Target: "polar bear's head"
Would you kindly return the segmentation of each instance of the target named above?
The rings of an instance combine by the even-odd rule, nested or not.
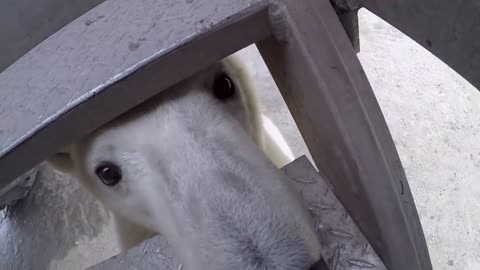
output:
[[[139,207],[139,213],[147,213],[139,199],[130,195],[140,186],[151,185],[146,182],[149,174],[154,172],[163,178],[165,183],[170,183],[171,179],[186,174],[185,169],[192,170],[214,156],[204,156],[203,150],[210,154],[216,153],[218,147],[222,151],[236,151],[239,145],[227,143],[228,138],[221,138],[219,134],[236,130],[230,135],[246,134],[257,143],[261,144],[262,139],[256,100],[245,71],[236,58],[232,56],[210,67],[162,93],[97,130],[80,141],[65,147],[49,159],[49,163],[58,170],[75,176],[87,189],[114,211],[127,216],[131,215],[130,207]],[[158,171],[162,169],[178,169],[181,175],[170,175],[170,170]],[[120,194],[123,200],[117,199]]]
[[[264,155],[260,149],[262,137],[257,106],[249,80],[244,71],[233,58],[229,57],[171,88],[94,132],[75,144],[66,147],[51,158],[50,163],[60,170],[73,175],[97,198],[118,215],[165,235],[184,259],[194,263],[198,269],[253,269],[246,266],[262,262],[283,265],[297,260],[300,267],[290,269],[304,269],[312,263],[316,249],[309,244],[315,235],[307,215],[280,172]]]

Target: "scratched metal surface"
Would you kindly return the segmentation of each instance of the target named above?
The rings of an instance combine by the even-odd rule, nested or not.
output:
[[[382,262],[345,209],[335,195],[331,188],[327,183],[316,171],[305,156],[303,156],[285,167],[284,172],[294,181],[294,185],[301,194],[307,207],[314,218],[319,238],[322,245],[322,255],[331,270],[356,269],[387,269]]]
[[[0,186],[0,190],[16,177],[45,158],[64,144],[77,139],[167,87],[193,73],[209,62],[215,61],[267,35],[266,23],[257,23],[258,27],[245,30],[241,24],[231,24],[267,6],[267,0],[187,0],[183,1],[171,0],[109,0],[99,5],[60,30],[30,51],[0,74]],[[230,36],[225,42],[220,42],[220,36],[226,39],[226,34],[219,31],[231,27]],[[152,69],[162,61],[164,73],[154,73]],[[150,66],[150,72],[134,72],[140,69],[145,70]],[[202,40],[208,40],[199,46]],[[194,59],[192,64],[187,59]]]
[[[322,245],[322,255],[330,270],[361,269],[386,270],[385,266],[336,197],[328,185],[316,171],[306,157],[302,156],[283,168],[286,175],[292,179],[293,185],[303,197],[305,205],[314,218],[319,238]],[[162,236],[156,236],[131,249],[92,267],[88,270],[138,269],[147,270],[172,270],[183,269],[170,246]]]

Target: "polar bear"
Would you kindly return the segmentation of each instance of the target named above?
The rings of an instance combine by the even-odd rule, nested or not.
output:
[[[285,177],[278,169],[293,160],[293,155],[275,125],[267,118],[261,114],[253,85],[247,72],[236,55],[232,55],[174,86],[95,131],[78,142],[63,148],[48,160],[56,169],[76,177],[94,196],[105,204],[114,214],[119,240],[123,248],[128,248],[157,233],[164,235],[188,269],[306,269],[319,260],[319,246],[312,220]]]

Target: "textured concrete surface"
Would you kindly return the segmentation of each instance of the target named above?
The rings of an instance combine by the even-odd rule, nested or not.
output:
[[[425,50],[394,29],[372,16],[361,16],[361,32],[363,47],[360,57],[380,104],[392,134],[412,189],[429,247],[434,269],[464,269],[473,270],[480,269],[480,103],[480,92]]]
[[[480,268],[480,92],[425,50],[399,32],[366,11],[360,11],[361,52],[359,56],[376,94],[396,144],[414,195],[427,239],[434,268],[440,270],[476,270]],[[118,253],[109,214],[74,182],[55,173],[47,166],[41,166],[34,188],[26,200],[0,214],[0,269],[83,269]],[[297,157],[306,153],[306,148],[272,80],[254,47],[249,47],[243,52],[255,78],[265,110],[285,135]]]

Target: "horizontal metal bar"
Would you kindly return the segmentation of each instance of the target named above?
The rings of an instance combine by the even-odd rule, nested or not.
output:
[[[211,0],[208,5],[198,1],[145,0],[140,3],[126,0],[109,0],[93,9],[44,41],[0,74],[0,190],[19,175],[47,157],[60,147],[76,140],[170,86],[212,63],[271,34],[267,0]]]
[[[447,64],[466,79],[478,89],[480,88],[480,5],[478,0],[449,1],[441,0],[366,0],[364,4],[365,7],[413,39]]]

